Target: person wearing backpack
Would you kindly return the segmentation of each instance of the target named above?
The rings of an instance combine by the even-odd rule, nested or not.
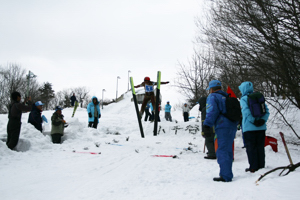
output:
[[[245,171],[253,173],[258,170],[265,167],[265,151],[264,149],[265,139],[266,123],[270,115],[269,110],[266,104],[265,104],[263,96],[253,92],[253,86],[252,82],[247,81],[242,83],[239,87],[240,92],[241,91],[242,95],[240,103],[242,110],[242,117],[243,115],[242,124],[242,128],[246,150],[247,155],[249,164],[249,168],[246,168]],[[252,99],[252,96],[256,96],[255,100]],[[261,98],[262,102],[259,102]],[[262,107],[264,109],[259,109]],[[249,107],[249,103],[251,104]]]
[[[226,106],[226,101],[228,94],[221,90],[221,82],[218,80],[213,80],[209,82],[209,86],[207,89],[210,93],[207,99],[206,104],[206,118],[205,118],[203,130],[205,137],[209,137],[211,134],[211,129],[214,125],[215,131],[216,136],[217,134],[218,142],[217,140],[218,148],[216,152],[217,160],[220,167],[219,177],[213,178],[214,181],[228,182],[232,181],[233,176],[232,169],[233,157],[233,153],[232,146],[237,129],[238,121],[233,121],[229,119],[224,115],[227,113]]]

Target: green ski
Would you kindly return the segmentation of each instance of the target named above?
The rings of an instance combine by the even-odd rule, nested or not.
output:
[[[77,109],[77,108],[79,105],[78,101],[76,99],[74,106],[74,108],[72,116],[73,118],[75,113]]]
[[[159,111],[160,92],[161,78],[161,73],[159,70],[157,73],[157,82],[156,95],[155,108],[156,108],[155,112],[154,127],[154,136],[157,136],[157,127],[158,123]]]
[[[139,127],[140,129],[141,137],[144,138],[144,134],[141,120],[141,115],[140,117],[139,110],[137,100],[134,86],[133,79],[134,78],[130,77],[131,88],[134,102],[135,107],[138,120]]]

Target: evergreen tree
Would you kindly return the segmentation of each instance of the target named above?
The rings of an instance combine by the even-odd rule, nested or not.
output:
[[[55,96],[54,91],[52,88],[52,84],[48,82],[44,83],[42,87],[39,90],[40,94],[41,92],[40,99],[44,104],[45,109],[47,110],[50,102]]]

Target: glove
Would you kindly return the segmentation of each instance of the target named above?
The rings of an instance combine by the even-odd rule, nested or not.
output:
[[[69,124],[64,124],[64,128],[68,127]]]
[[[92,118],[92,114],[91,113],[87,113],[89,114],[89,118]]]
[[[263,119],[258,119],[260,120],[255,120],[254,123],[254,125],[258,127],[264,125],[265,124],[265,120]]]
[[[205,125],[203,126],[203,130],[202,130],[204,134],[205,139],[206,138],[211,136],[211,128],[209,126]]]
[[[43,114],[42,116],[43,122],[44,120],[47,124],[48,123],[47,119]]]
[[[101,118],[101,114],[99,114],[98,118]]]

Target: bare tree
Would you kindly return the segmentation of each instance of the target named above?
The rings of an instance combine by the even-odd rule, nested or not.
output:
[[[198,38],[201,43],[209,44],[213,48],[216,61],[216,66],[221,72],[221,78],[228,82],[232,82],[236,79],[241,82],[246,81],[252,81],[257,89],[265,93],[266,96],[272,97],[272,101],[269,101],[274,108],[279,108],[277,114],[281,116],[287,125],[284,113],[279,110],[281,106],[293,106],[299,109],[300,105],[300,5],[299,1],[292,0],[216,0],[211,5],[210,14],[206,20],[210,21],[204,24],[199,21],[198,26],[202,34]],[[280,99],[287,98],[289,103]],[[299,137],[291,126],[290,127],[299,139]]]
[[[300,108],[300,62],[300,6],[299,1],[289,0],[234,0],[217,0],[213,5],[209,26],[198,24],[198,26],[205,35],[206,41],[213,46],[217,60],[221,61],[219,66],[223,73],[231,73],[237,77],[241,77],[245,80],[257,80],[266,82],[271,93],[276,96],[284,96],[290,100],[292,104]]]
[[[86,100],[87,102],[87,97],[89,97],[89,90],[85,87],[76,87],[78,88],[74,88],[73,91],[74,92],[77,99],[80,103],[81,107],[87,103]],[[89,98],[88,102],[90,100]]]
[[[216,76],[214,68],[214,60],[211,55],[209,51],[201,53],[195,53],[190,61],[188,65],[179,64],[179,68],[177,74],[177,79],[175,85],[178,89],[179,92],[183,93],[183,95],[187,97],[188,101],[193,105],[198,101],[201,96],[206,96],[207,94],[206,89],[210,80],[211,80]]]
[[[17,91],[21,93],[25,98],[26,89],[26,85],[25,70],[21,68],[21,67],[15,64],[8,64],[8,66],[6,67],[0,67],[0,75],[1,93],[0,104],[1,106],[0,111],[3,112],[7,112],[8,107],[10,103],[10,96],[13,91]]]

